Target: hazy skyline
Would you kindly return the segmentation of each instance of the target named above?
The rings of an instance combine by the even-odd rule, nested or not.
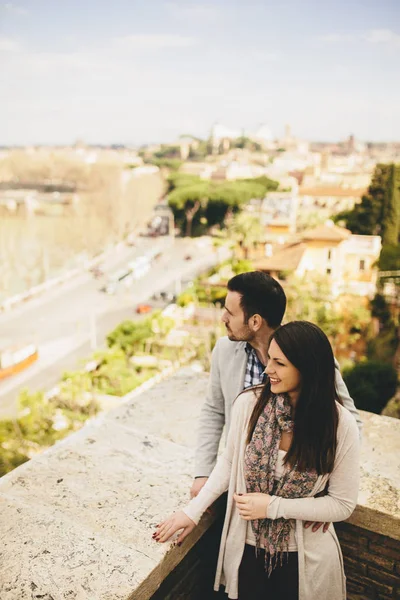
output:
[[[183,132],[205,137],[216,120],[230,127],[254,130],[262,123],[268,124],[275,136],[282,135],[285,123],[291,124],[294,135],[313,140],[334,140],[346,138],[351,132],[360,140],[381,141],[400,140],[400,2],[393,0],[370,1],[340,0],[323,2],[291,0],[254,2],[218,1],[213,2],[116,0],[112,3],[101,0],[73,0],[64,3],[22,0],[18,2],[0,2],[0,53],[1,69],[0,118],[0,144],[72,143],[78,138],[90,143],[140,143],[172,140]]]

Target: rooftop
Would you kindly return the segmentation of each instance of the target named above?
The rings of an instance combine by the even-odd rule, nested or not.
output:
[[[350,188],[327,186],[323,186],[319,187],[300,187],[298,192],[300,196],[310,196],[343,197],[357,197],[361,198],[366,192],[365,188]]]
[[[314,228],[303,231],[300,235],[300,238],[305,241],[337,241],[339,242],[346,239],[351,235],[351,231],[347,229],[334,225],[332,221],[327,221],[327,223],[318,226]]]
[[[306,243],[295,243],[286,246],[276,252],[273,256],[261,258],[253,262],[253,265],[256,270],[269,271],[276,271],[295,270],[298,266],[307,248]]]

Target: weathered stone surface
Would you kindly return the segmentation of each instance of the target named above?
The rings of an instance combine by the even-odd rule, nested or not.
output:
[[[197,423],[199,410],[205,399],[208,376],[203,373],[188,369],[182,369],[171,378],[163,381],[143,394],[135,398],[133,402],[128,402],[122,407],[108,413],[107,417],[129,427],[133,426],[146,432],[154,434],[165,439],[191,448],[195,446]]]
[[[354,525],[400,540],[400,420],[389,417],[379,416],[367,412],[361,411],[364,426],[361,450],[361,483],[357,508],[349,520]]]
[[[47,596],[56,600],[116,600],[129,598],[140,587],[150,595],[190,548],[174,548],[171,553],[168,546],[155,543],[150,537],[157,523],[187,500],[192,477],[194,430],[204,395],[207,376],[189,368],[181,371],[168,381],[164,381],[89,424],[83,429],[1,479],[0,484],[0,600],[21,600]],[[150,573],[154,573],[153,581],[144,584]],[[197,539],[203,529],[198,528]]]
[[[192,475],[195,434],[200,409],[205,397],[207,375],[187,367],[139,395],[133,394],[120,406],[90,423],[83,429],[1,479],[0,484],[0,600],[19,600],[39,598],[46,600],[147,600],[214,520],[213,513],[207,516],[180,548],[160,545],[152,541],[151,534],[157,522],[187,501]],[[359,507],[350,520],[356,525],[400,540],[399,489],[400,421],[363,413],[364,429],[362,455],[363,473]]]
[[[48,508],[36,503],[32,497],[27,503],[0,494],[0,504],[2,517],[0,523],[1,552],[0,557],[0,599],[5,600],[21,600],[45,597],[48,600],[104,600],[123,600],[142,582],[143,574],[155,568],[159,561],[159,557],[152,557],[134,549],[134,544],[126,545],[108,538],[98,530],[82,526],[81,522],[66,518]]]

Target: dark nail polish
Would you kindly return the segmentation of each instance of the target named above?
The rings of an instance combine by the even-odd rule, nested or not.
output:
[[[240,493],[237,495],[241,496],[244,494]]]
[[[180,547],[182,543],[183,542],[178,542],[177,545],[178,546]]]

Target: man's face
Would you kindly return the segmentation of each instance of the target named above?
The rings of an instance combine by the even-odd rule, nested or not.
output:
[[[222,317],[222,321],[225,325],[228,337],[232,341],[250,341],[254,338],[254,334],[249,325],[245,323],[245,316],[241,307],[240,304],[241,295],[237,292],[228,291],[225,301],[225,305]]]

